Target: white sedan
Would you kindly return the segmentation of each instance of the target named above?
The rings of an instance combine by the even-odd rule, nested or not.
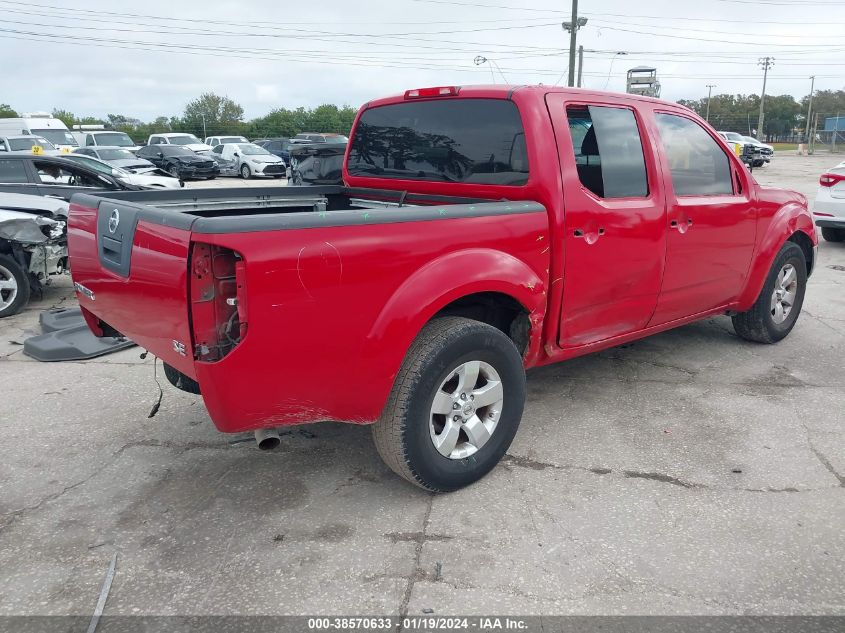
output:
[[[816,197],[813,210],[816,224],[821,228],[822,235],[826,241],[835,242],[845,241],[845,160],[843,162],[828,170],[820,177],[820,185]]]
[[[178,189],[185,186],[183,182],[156,168],[140,173],[134,172],[115,166],[96,158],[82,154],[72,153],[63,155],[63,157],[79,163],[99,172],[104,173],[129,184],[135,185],[147,188]]]
[[[218,164],[221,176],[239,176],[245,179],[255,176],[282,178],[286,172],[286,165],[284,160],[263,148],[251,143],[228,143],[215,146],[210,155]]]

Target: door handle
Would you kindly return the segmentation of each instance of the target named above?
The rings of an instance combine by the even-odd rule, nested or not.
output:
[[[582,229],[575,229],[573,232],[574,237],[584,237],[585,233]],[[597,230],[598,237],[599,236],[601,236],[605,234],[605,228],[601,227]]]
[[[684,233],[690,227],[694,224],[691,218],[687,218],[681,221],[674,219],[670,221],[670,228],[679,230],[679,232]]]

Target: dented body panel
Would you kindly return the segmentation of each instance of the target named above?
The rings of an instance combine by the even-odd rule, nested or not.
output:
[[[655,114],[668,112],[695,120],[723,146],[716,134],[685,108],[647,98],[544,87],[463,87],[453,99],[506,99],[516,106],[524,128],[525,161],[531,166],[523,183],[512,185],[379,177],[379,173],[351,175],[344,166],[345,187],[269,187],[259,194],[230,190],[125,193],[74,197],[68,230],[72,269],[85,315],[94,332],[120,331],[198,383],[212,419],[219,430],[230,432],[325,420],[370,424],[379,418],[408,347],[427,322],[468,297],[504,297],[521,311],[518,343],[526,367],[542,365],[609,347],[714,314],[747,309],[756,298],[776,252],[787,239],[800,240],[811,265],[816,238],[803,196],[761,188],[725,145],[735,189],[732,195],[694,198],[674,195],[668,160],[659,141]],[[579,183],[565,109],[586,103],[634,111],[642,143],[648,183],[646,197],[602,200]],[[135,222],[133,231],[109,237],[115,211]],[[399,95],[364,105],[353,128],[351,149],[362,114],[372,108],[404,102]]]

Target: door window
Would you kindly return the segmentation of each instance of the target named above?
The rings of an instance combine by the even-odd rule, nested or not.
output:
[[[668,161],[674,189],[676,196],[729,195],[734,194],[729,159],[718,143],[696,122],[685,117],[658,112],[655,117],[664,151]]]
[[[49,185],[57,185],[87,187],[102,187],[105,185],[95,177],[84,172],[69,167],[57,165],[58,164],[42,161],[34,161],[34,165],[42,184]]]
[[[648,185],[641,139],[634,114],[630,109],[602,106],[571,106],[566,109],[579,178],[582,184],[596,195],[605,199],[624,198],[640,198],[648,196]]]
[[[0,160],[0,183],[27,183],[28,181],[24,160]]]

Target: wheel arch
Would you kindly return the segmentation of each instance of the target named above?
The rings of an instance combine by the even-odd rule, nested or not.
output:
[[[509,254],[492,249],[475,248],[450,253],[434,260],[420,268],[400,285],[385,304],[364,340],[361,357],[367,367],[381,367],[383,396],[379,408],[383,406],[401,365],[414,340],[425,325],[438,316],[466,316],[493,325],[515,341],[527,365],[539,353],[546,302],[545,284],[539,275],[524,262]]]
[[[790,242],[796,243],[804,252],[808,262],[808,274],[814,263],[815,246],[817,241],[813,220],[805,207],[796,203],[783,206],[776,212],[759,242],[752,260],[747,283],[738,301],[738,311],[745,311],[751,308],[761,291],[776,256],[785,243]]]

